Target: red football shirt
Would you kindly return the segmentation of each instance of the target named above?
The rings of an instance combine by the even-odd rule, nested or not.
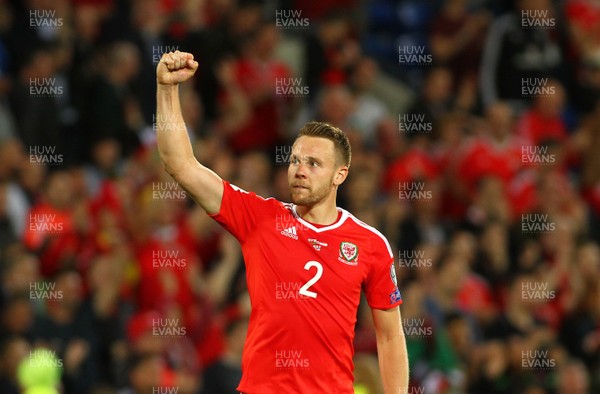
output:
[[[241,242],[246,268],[247,283],[252,309],[242,362],[243,375],[238,390],[247,394],[292,393],[353,393],[353,337],[361,289],[365,291],[368,304],[375,309],[389,309],[403,302],[397,287],[391,248],[383,235],[340,208],[338,220],[331,225],[318,227],[299,217],[293,204],[286,204],[271,198],[266,199],[240,189],[224,181],[224,192],[219,214],[210,215]]]

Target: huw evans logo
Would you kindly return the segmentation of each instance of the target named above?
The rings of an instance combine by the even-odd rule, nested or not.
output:
[[[415,337],[431,337],[433,332],[432,327],[426,324],[425,318],[404,318],[402,321],[404,332],[406,336]]]
[[[156,269],[163,268],[180,268],[178,269],[186,268],[187,264],[187,259],[180,256],[180,250],[167,250],[162,249],[158,250],[152,250],[152,267]]]
[[[180,188],[178,183],[174,182],[153,182],[152,187],[152,196],[153,200],[165,201],[166,200],[186,200],[186,192]]]
[[[302,350],[275,350],[275,367],[278,369],[285,369],[306,368],[310,367],[310,360],[304,356]]]
[[[150,394],[177,394],[179,389],[179,387],[173,386],[153,386],[152,389],[152,393]]]
[[[56,282],[33,282],[29,284],[30,290],[29,295],[31,300],[59,300],[63,299],[63,291],[59,290],[56,290]]]
[[[276,96],[283,97],[305,97],[309,95],[309,87],[304,85],[303,85],[302,78],[282,77],[284,78],[276,78]]]
[[[425,257],[425,250],[399,250],[398,255],[400,268],[432,268],[432,259]]]
[[[276,165],[289,165],[292,149],[293,148],[289,145],[278,145],[276,146],[275,157],[275,161]]]
[[[400,393],[413,394],[426,394],[425,387],[423,386],[418,386],[410,385],[408,388],[404,387],[400,388],[398,392]]]
[[[290,29],[298,28],[302,29],[309,28],[310,24],[308,18],[302,16],[302,10],[287,10],[284,9],[280,10],[276,10],[275,15],[275,26],[279,28]]]
[[[62,95],[64,91],[63,86],[57,85],[57,79],[53,77],[48,78],[29,78],[29,92],[30,96],[35,97],[58,97]]]
[[[548,9],[544,9],[542,10],[521,10],[521,27],[528,29],[537,29],[535,28],[545,29],[554,28],[556,25],[556,21],[554,17],[551,17]]]
[[[277,282],[275,285],[275,299],[278,300],[288,301],[291,300],[305,300],[311,298],[304,295],[300,294],[300,290],[303,284],[298,282]]]
[[[152,336],[174,337],[178,337],[185,336],[187,333],[186,327],[180,326],[180,319],[170,318],[153,318],[152,321]]]
[[[297,239],[298,237],[298,233],[303,231],[307,231],[307,228],[292,215],[292,213],[285,213],[281,214],[276,214],[275,219],[275,231],[280,232],[284,235],[289,236],[292,238]],[[283,232],[284,231],[287,233],[283,234]]]
[[[400,113],[398,119],[398,128],[400,133],[411,134],[427,134],[431,133],[433,128],[431,122],[425,122],[425,114],[404,114]]]
[[[549,290],[549,283],[543,282],[522,282],[521,285],[521,296],[523,300],[533,300],[538,301],[553,300],[556,298],[556,294],[554,290]]]
[[[552,369],[556,367],[556,360],[549,357],[549,353],[548,350],[521,350],[521,367],[524,369],[539,369],[543,370],[548,369]]]
[[[522,97],[526,98],[541,97],[548,97],[552,96],[556,94],[556,86],[549,82],[549,78],[521,78],[521,93]]]
[[[62,27],[64,23],[62,18],[56,16],[56,10],[29,10],[29,27],[35,29],[56,29]]]
[[[521,221],[521,231],[525,233],[547,233],[552,232],[556,230],[556,223],[549,221],[549,214],[522,214]]]
[[[426,47],[423,45],[398,45],[399,60],[399,64],[404,65],[432,65],[432,55],[426,52]]]
[[[179,46],[171,46],[153,45],[152,48],[152,60],[154,64],[158,64],[162,57],[165,53],[175,52],[175,51],[179,50]]]
[[[56,146],[29,146],[29,162],[32,164],[55,165],[60,165],[64,163],[64,158],[62,153],[57,153]]]
[[[399,199],[402,200],[414,201],[419,200],[430,200],[432,197],[432,190],[425,190],[425,183],[421,181],[416,181],[414,182],[399,182]]]
[[[49,368],[47,367],[56,368],[63,368],[63,361],[57,355],[55,351],[47,349],[36,349],[30,351],[28,359],[28,363],[30,367]]]
[[[169,132],[181,130],[186,130],[186,126],[181,117],[171,114],[153,114],[152,128],[154,132],[160,131],[164,131]]]
[[[179,387],[175,386],[153,386],[152,389],[152,393],[150,394],[177,394],[179,389]]]
[[[521,160],[523,164],[533,164],[550,165],[556,163],[556,158],[554,154],[549,153],[549,146],[533,146],[525,145],[521,147]]]
[[[48,233],[61,233],[64,229],[64,223],[58,218],[56,214],[29,214],[29,231]]]

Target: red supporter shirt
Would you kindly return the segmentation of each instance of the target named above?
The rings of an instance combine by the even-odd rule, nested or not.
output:
[[[586,32],[588,36],[596,38],[595,42],[599,42],[598,38],[600,33],[600,6],[596,3],[585,0],[572,0],[567,2],[565,9],[566,16],[569,23],[578,27]]]
[[[46,203],[38,203],[31,208],[27,219],[26,228],[23,239],[24,245],[30,250],[39,254],[41,266],[40,267],[41,274],[44,278],[48,278],[56,274],[63,266],[66,263],[77,257],[81,247],[81,240],[76,231],[72,212],[65,210],[60,210]]]
[[[546,140],[555,140],[559,142],[565,141],[568,137],[566,123],[559,117],[545,117],[534,110],[530,110],[521,117],[517,125],[517,133],[531,143],[535,145],[540,145]]]
[[[252,305],[252,309],[242,362],[243,376],[237,390],[248,394],[293,393],[353,393],[353,346],[354,330],[361,289],[365,291],[369,306],[378,309],[389,309],[402,303],[396,283],[392,251],[385,237],[376,230],[360,221],[346,211],[338,208],[339,216],[335,223],[327,226],[316,226],[298,217],[295,205],[283,203],[272,198],[265,199],[223,181],[224,191],[220,212],[211,216],[228,230],[240,241],[246,266],[247,283]]]
[[[459,163],[457,168],[460,179],[465,183],[469,191],[474,195],[477,189],[477,184],[483,177],[497,177],[506,185],[512,180],[522,165],[522,148],[524,140],[513,139],[508,143],[498,146],[488,139],[480,138],[466,143],[460,155]]]
[[[439,171],[434,160],[425,152],[419,149],[411,149],[394,161],[388,168],[384,176],[384,189],[388,191],[396,190],[399,186],[398,183],[410,182],[423,179],[430,180],[438,177]]]
[[[267,149],[277,144],[280,139],[281,112],[289,98],[276,96],[277,81],[290,76],[290,71],[283,63],[274,61],[260,62],[248,59],[240,59],[235,64],[235,75],[237,84],[245,94],[249,101],[253,92],[262,90],[269,86],[272,91],[272,96],[264,98],[258,102],[252,103],[251,113],[246,122],[239,126],[230,137],[228,144],[237,152],[245,152],[255,149]],[[226,94],[223,99],[228,100]]]

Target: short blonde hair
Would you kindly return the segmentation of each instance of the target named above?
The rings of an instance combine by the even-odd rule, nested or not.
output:
[[[339,128],[327,123],[323,122],[312,121],[305,124],[300,130],[297,137],[305,136],[325,138],[331,140],[334,144],[337,158],[337,162],[350,168],[351,158],[351,148],[349,140],[345,133]]]

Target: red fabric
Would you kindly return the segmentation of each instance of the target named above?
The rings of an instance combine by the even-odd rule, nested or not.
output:
[[[457,177],[455,167],[460,158],[458,150],[454,147],[444,147],[436,149],[432,157],[435,162],[439,172],[443,177],[447,178],[445,187],[441,190],[441,204],[440,213],[444,218],[448,218],[454,220],[461,220],[466,214],[468,206],[466,202],[462,201],[450,187],[456,181]]]
[[[590,204],[596,215],[600,216],[600,182],[592,187],[588,187],[583,190],[583,195],[586,200],[588,204]]]
[[[521,166],[521,146],[515,142],[512,142],[502,146],[495,145],[492,141],[486,138],[480,138],[471,141],[465,145],[464,150],[459,153],[457,169],[458,179],[466,185],[472,198],[476,191],[477,183],[485,177],[498,177],[506,186],[515,175]]]
[[[509,184],[508,195],[512,208],[513,218],[519,218],[522,214],[535,212],[540,209],[540,204],[544,201],[544,196],[539,194],[538,188],[539,174],[537,169],[533,168],[523,172]],[[568,174],[564,169],[553,171],[552,175],[554,183],[561,185],[561,190],[566,192],[572,190],[568,176]],[[568,210],[568,207],[561,207]]]
[[[177,382],[177,378],[176,373],[165,364],[162,369],[160,375],[160,386],[163,387],[176,387]]]
[[[291,75],[289,69],[282,63],[273,61],[265,63],[261,63],[250,59],[240,59],[235,64],[235,77],[238,85],[249,99],[252,94],[259,90],[263,90],[265,86],[272,87],[272,96],[252,105],[252,113],[246,123],[233,133],[229,141],[231,147],[237,152],[243,152],[255,149],[262,149],[269,148],[277,144],[280,138],[279,129],[281,121],[276,94],[276,79],[286,78]]]
[[[152,332],[154,326],[153,322],[157,321],[163,317],[161,314],[155,311],[145,311],[136,314],[131,317],[128,321],[127,328],[127,337],[129,341],[133,343],[137,341],[142,335],[148,332]]]
[[[321,76],[321,84],[329,86],[335,86],[342,85],[347,82],[347,77],[346,73],[342,70],[331,68],[324,71]]]
[[[569,22],[589,32],[594,37],[599,37],[600,31],[600,5],[588,0],[572,0],[567,3],[565,9],[567,18]]]
[[[209,326],[204,328],[202,340],[198,341],[196,349],[198,358],[203,366],[208,366],[220,359],[225,349],[226,337],[222,325],[218,324],[214,319],[211,323],[204,322],[204,324]]]
[[[536,174],[535,170],[529,170],[520,174],[511,181],[508,190],[508,196],[511,207],[513,218],[519,218],[523,214],[534,211],[537,205]]]
[[[462,285],[456,297],[456,303],[461,310],[475,313],[483,308],[490,309],[495,308],[494,298],[491,290],[487,282],[482,278],[474,274],[470,274]]]
[[[517,128],[517,133],[522,137],[529,141],[534,145],[539,145],[545,140],[551,139],[561,142],[567,139],[567,127],[563,120],[559,117],[554,117],[548,118],[543,116],[538,112],[534,110],[530,110],[523,114],[518,123]]]
[[[41,266],[40,270],[43,277],[47,278],[53,276],[61,267],[61,263],[70,262],[77,257],[77,252],[81,244],[81,241],[75,231],[73,221],[73,217],[71,211],[61,211],[45,203],[40,203],[33,206],[30,210],[27,219],[26,228],[23,240],[24,245],[29,249],[38,253],[40,258]]]
[[[203,267],[206,267],[208,264],[216,259],[219,253],[220,245],[223,234],[216,232],[209,234],[204,238],[198,240],[196,249],[201,263]]]
[[[140,266],[140,278],[138,296],[138,303],[140,310],[153,310],[164,311],[172,304],[177,304],[185,311],[194,303],[194,295],[189,278],[190,271],[194,270],[195,262],[192,254],[177,242],[166,244],[151,238],[138,248],[136,255]]]
[[[317,228],[299,217],[291,204],[284,204],[274,199],[265,199],[244,191],[224,181],[224,193],[219,214],[211,215],[241,242],[245,261],[248,289],[253,306],[242,361],[243,376],[238,391],[264,394],[288,392],[317,393],[353,393],[353,348],[354,328],[361,290],[365,292],[367,301],[372,308],[387,309],[399,305],[402,301],[394,280],[393,255],[387,241],[380,233],[359,221],[343,210],[339,221],[327,227]],[[300,289],[306,289],[315,295],[301,295]]]
[[[411,149],[397,159],[389,166],[384,175],[384,189],[388,191],[393,191],[397,189],[398,183],[415,181],[420,180],[430,180],[436,178],[439,174],[438,168],[434,160],[423,151],[418,149]]]

